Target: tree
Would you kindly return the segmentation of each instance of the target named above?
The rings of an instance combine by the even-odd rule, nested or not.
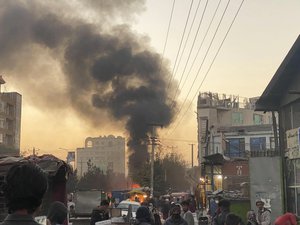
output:
[[[169,188],[176,191],[186,191],[189,187],[189,183],[185,179],[186,164],[184,160],[182,160],[182,156],[178,154],[171,153],[163,156],[161,154],[157,154],[155,158],[154,165],[154,195],[161,195],[166,193]],[[134,180],[142,186],[146,186],[150,187],[151,166],[150,163],[145,163],[139,171],[136,171],[136,175]]]
[[[97,189],[98,190],[110,191],[116,189],[121,189],[126,188],[127,182],[127,181],[124,174],[121,174],[115,173],[111,170],[107,170],[105,174],[100,168],[99,168],[92,164],[90,160],[89,160],[87,164],[88,166],[88,170],[81,178],[78,183],[78,189],[85,190]]]
[[[78,183],[78,189],[85,190],[97,189],[100,190],[108,190],[107,177],[103,172],[100,168],[97,167],[92,165],[93,166],[90,166],[88,170],[81,178]]]
[[[162,161],[163,168],[165,172],[165,178],[166,186],[176,191],[184,191],[188,189],[189,188],[189,184],[187,180],[185,178],[185,173],[187,168],[186,163],[182,158],[182,156],[178,154],[172,153],[167,153],[169,154],[165,155]]]
[[[77,174],[77,170],[76,170],[72,173],[70,173],[68,178],[66,186],[67,192],[67,193],[71,193],[76,191],[77,190],[78,180]]]

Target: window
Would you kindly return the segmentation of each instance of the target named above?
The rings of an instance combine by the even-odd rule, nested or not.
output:
[[[232,125],[242,125],[243,123],[243,114],[240,112],[233,112],[232,115]]]
[[[253,114],[253,121],[254,125],[259,125],[263,124],[263,115],[255,114]]]
[[[244,157],[245,155],[245,139],[243,138],[231,138],[226,140],[226,150],[225,155],[229,157]]]
[[[254,138],[250,138],[250,150],[253,151],[265,151],[266,149],[266,137],[256,137]]]
[[[288,211],[296,214],[300,214],[300,159],[296,159],[294,160],[288,160],[287,163],[287,181],[288,185],[287,196],[288,200],[291,204],[288,205]]]
[[[3,138],[3,134],[1,132],[0,135],[0,143],[3,143],[4,142]]]

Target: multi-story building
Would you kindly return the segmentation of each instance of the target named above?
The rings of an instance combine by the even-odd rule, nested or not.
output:
[[[20,140],[21,118],[21,111],[22,97],[19,93],[15,92],[1,92],[1,87],[5,82],[0,75],[0,155],[7,155],[18,156],[20,153]]]
[[[206,92],[200,94],[198,98],[197,114],[198,124],[198,156],[199,164],[204,161],[203,157],[218,153],[231,157],[244,157],[253,152],[269,150],[274,148],[273,128],[272,123],[272,117],[271,113],[266,113],[254,111],[255,103],[258,98],[252,98],[248,99],[235,96]]]
[[[198,124],[198,162],[202,169],[201,175],[208,177],[212,190],[220,189],[241,189],[241,184],[249,182],[248,160],[250,156],[274,155],[275,149],[275,144],[272,121],[273,118],[271,113],[267,113],[254,111],[255,103],[258,98],[243,98],[236,96],[206,92],[200,94],[198,98],[197,114]]]
[[[125,174],[125,138],[119,136],[117,137],[110,135],[109,136],[91,137],[86,138],[85,143],[85,148],[76,148],[76,166],[78,173],[80,177],[84,175],[88,170],[89,166],[95,166],[101,169],[105,174],[109,170],[115,173],[121,174]]]

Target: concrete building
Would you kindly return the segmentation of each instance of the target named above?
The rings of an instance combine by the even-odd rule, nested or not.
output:
[[[22,97],[19,93],[15,92],[1,92],[1,85],[5,84],[4,79],[0,75],[0,155],[17,156],[20,154],[20,139],[21,121],[21,117]]]
[[[272,123],[272,113],[254,112],[255,103],[258,98],[241,98],[237,96],[206,92],[200,94],[198,98],[197,112],[198,126],[198,159],[199,165],[206,160],[203,157],[214,154],[219,153],[229,157],[244,157],[249,156],[251,152],[259,153],[274,149],[274,139]]]
[[[95,138],[90,137],[86,138],[85,143],[85,148],[76,148],[76,166],[78,173],[80,177],[88,171],[88,166],[95,166],[101,169],[105,174],[109,170],[115,173],[124,174],[125,176],[125,138],[119,136],[117,137],[110,135],[106,137],[107,136],[93,137]]]
[[[243,98],[236,96],[206,92],[200,94],[198,98],[197,114],[198,124],[198,162],[201,169],[201,176],[207,181],[206,190],[214,191],[220,189],[227,191],[237,191],[237,195],[248,194],[244,197],[249,197],[249,158],[268,155],[275,155],[275,144],[271,113],[258,112],[254,111],[255,103],[258,98]]]

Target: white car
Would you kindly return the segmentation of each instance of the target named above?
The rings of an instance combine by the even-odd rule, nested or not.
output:
[[[138,202],[131,201],[125,200],[123,201],[121,201],[117,207],[117,208],[121,209],[121,212],[122,216],[127,216],[129,207],[131,204],[132,210],[132,217],[134,218],[136,217],[136,213],[137,209],[142,205]]]

